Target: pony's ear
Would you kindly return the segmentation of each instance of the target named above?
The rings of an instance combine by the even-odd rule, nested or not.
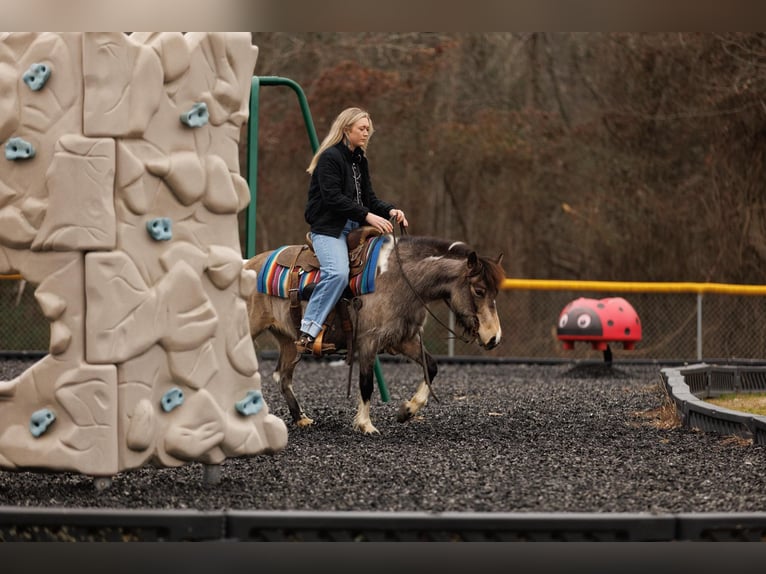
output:
[[[469,270],[474,272],[478,269],[480,264],[478,258],[476,251],[471,251],[468,256],[467,262]]]
[[[501,252],[495,261],[495,262],[497,265],[501,265],[501,264],[503,257],[504,254]]]

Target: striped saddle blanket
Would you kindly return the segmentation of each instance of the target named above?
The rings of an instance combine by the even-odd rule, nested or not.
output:
[[[258,274],[257,285],[258,292],[282,298],[289,298],[290,280],[290,268],[280,261],[280,254],[293,246],[283,246],[276,249],[267,259]],[[354,296],[370,293],[375,290],[375,282],[377,271],[377,265],[381,248],[389,239],[386,235],[369,238],[366,243],[364,263],[360,270],[349,278],[349,289]],[[321,269],[315,268],[304,268],[297,266],[299,279],[298,284],[299,295],[302,300],[305,288],[317,284],[321,279]]]

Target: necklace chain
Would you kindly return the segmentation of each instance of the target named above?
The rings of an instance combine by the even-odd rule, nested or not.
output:
[[[356,192],[356,203],[362,206],[361,190],[360,186],[361,174],[358,169],[357,165],[352,163],[352,167],[354,183]]]

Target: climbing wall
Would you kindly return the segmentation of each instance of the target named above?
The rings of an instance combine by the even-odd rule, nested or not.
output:
[[[247,121],[250,86],[258,52],[249,33],[4,33],[0,39],[0,274],[19,273],[35,287],[35,297],[50,325],[50,353],[17,378],[0,382],[0,468],[74,471],[99,477],[146,465],[177,466],[193,461],[216,464],[227,458],[277,451],[287,445],[285,422],[271,414],[262,395],[256,355],[249,336],[245,299],[255,287],[255,273],[243,269],[237,215],[249,203],[248,185],[239,173],[238,148],[242,124]]]

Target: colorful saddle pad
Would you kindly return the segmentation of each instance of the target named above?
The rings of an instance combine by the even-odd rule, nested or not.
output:
[[[291,246],[283,246],[278,248],[269,256],[258,274],[257,287],[258,292],[283,298],[289,298],[290,278],[290,268],[278,263],[280,253]],[[355,296],[373,292],[375,288],[375,280],[377,272],[377,264],[382,245],[390,239],[386,236],[376,236],[367,241],[366,250],[367,251],[365,264],[359,273],[350,278],[349,287]],[[299,268],[299,281],[298,288],[301,295],[307,286],[317,283],[321,280],[321,269],[306,270]]]

